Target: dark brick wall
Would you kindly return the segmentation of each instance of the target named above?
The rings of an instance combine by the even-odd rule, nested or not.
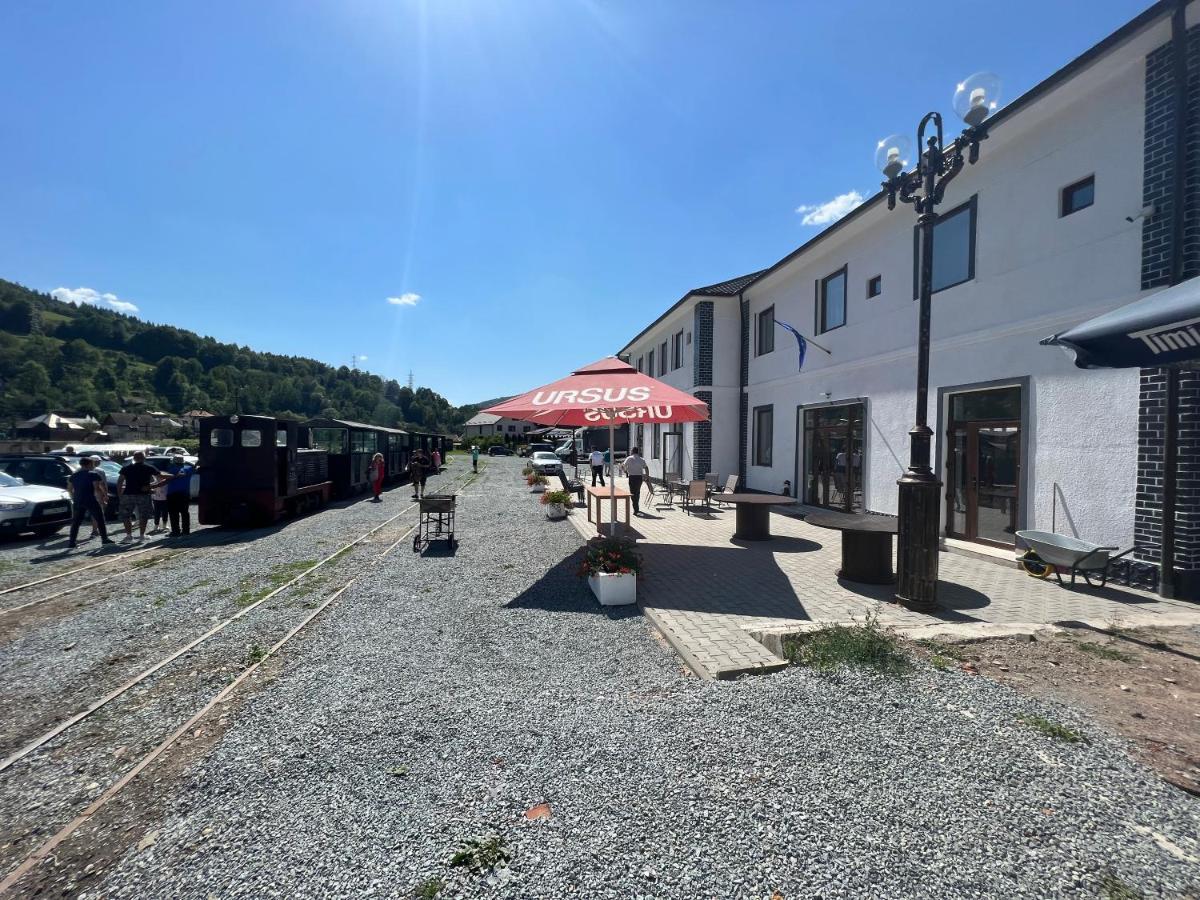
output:
[[[744,486],[746,480],[747,462],[747,440],[749,415],[747,390],[748,380],[750,340],[749,315],[749,303],[739,297],[740,307],[740,329],[741,335],[739,411],[739,481]]]
[[[693,338],[693,386],[713,385],[714,302],[709,300],[696,302],[694,309]]]
[[[697,391],[693,393],[697,399],[707,404],[709,420],[694,423],[692,428],[693,440],[692,456],[693,462],[692,478],[699,478],[711,471],[712,457],[712,391]]]
[[[1155,205],[1155,214],[1142,227],[1141,283],[1144,290],[1170,284],[1174,195],[1176,118],[1175,107],[1176,89],[1172,48],[1169,42],[1146,56],[1143,194],[1144,203]],[[1200,371],[1183,371],[1180,376],[1176,522],[1176,568],[1180,574],[1177,594],[1197,599],[1200,595]],[[1138,465],[1135,523],[1136,558],[1149,562],[1159,562],[1161,549],[1165,403],[1165,370],[1148,369],[1141,372],[1138,437]],[[1189,109],[1185,160],[1185,196],[1178,201],[1184,203],[1183,278],[1200,275],[1200,25],[1189,29],[1187,43],[1188,71],[1186,87]]]

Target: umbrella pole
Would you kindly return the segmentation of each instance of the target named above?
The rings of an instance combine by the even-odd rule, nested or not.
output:
[[[609,477],[610,497],[610,537],[615,538],[617,533],[617,507],[615,477],[615,432],[614,417],[609,418],[609,459],[613,462]],[[615,416],[615,409],[612,414]]]

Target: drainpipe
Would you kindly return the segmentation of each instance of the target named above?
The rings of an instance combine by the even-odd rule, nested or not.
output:
[[[1188,119],[1186,6],[1190,0],[1178,0],[1172,16],[1173,83],[1175,92],[1175,122],[1170,285],[1183,281],[1183,257]],[[1159,594],[1166,598],[1176,597],[1175,546],[1175,532],[1177,503],[1178,423],[1179,370],[1173,367],[1166,368],[1164,438],[1162,520],[1160,564],[1161,569]]]

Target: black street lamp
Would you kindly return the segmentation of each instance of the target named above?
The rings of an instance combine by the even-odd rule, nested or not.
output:
[[[921,152],[915,169],[908,171],[909,139],[898,134],[878,143],[875,162],[887,179],[882,185],[888,195],[888,209],[894,209],[897,198],[913,207],[917,214],[920,245],[916,421],[910,432],[910,462],[907,470],[899,480],[896,601],[911,608],[926,611],[936,607],[941,483],[930,464],[932,431],[927,424],[931,302],[933,289],[934,229],[938,219],[936,210],[949,183],[964,167],[964,150],[971,165],[978,161],[979,143],[987,137],[985,122],[999,102],[1000,78],[989,73],[978,73],[957,86],[953,106],[968,127],[948,147],[944,141],[942,116],[936,112],[927,113],[918,126],[917,145]],[[926,128],[932,124],[936,132],[926,138]]]

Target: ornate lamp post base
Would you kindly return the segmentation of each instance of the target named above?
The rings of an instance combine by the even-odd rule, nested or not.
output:
[[[899,516],[898,531],[896,601],[914,611],[929,612],[936,608],[936,590],[938,578],[939,510],[942,484],[935,475],[910,470],[899,480],[898,509]]]

